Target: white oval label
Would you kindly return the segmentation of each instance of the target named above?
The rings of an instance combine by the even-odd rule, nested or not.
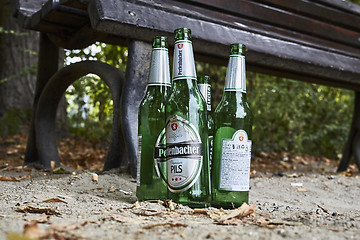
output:
[[[184,191],[190,188],[198,179],[202,168],[203,160],[202,142],[198,131],[190,122],[174,114],[173,116],[169,117],[166,126],[166,145],[167,179],[168,187],[170,191],[175,193]]]

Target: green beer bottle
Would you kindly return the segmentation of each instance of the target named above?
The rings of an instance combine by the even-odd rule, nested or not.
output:
[[[213,119],[211,115],[212,106],[211,105],[211,92],[210,77],[205,75],[206,76],[198,76],[198,85],[199,89],[207,104],[208,125],[208,129],[209,149],[209,160],[210,170],[211,168],[212,159],[213,151],[213,133],[214,123]]]
[[[210,181],[208,151],[208,136],[206,104],[198,89],[195,68],[191,38],[191,30],[186,28],[175,29],[174,61],[173,68],[172,89],[166,105],[166,161],[167,173],[168,197],[176,202],[193,207],[204,207],[209,205],[210,201]]]
[[[227,208],[238,207],[244,202],[248,202],[250,169],[251,147],[252,115],[246,97],[246,83],[245,60],[244,51],[245,53],[245,45],[239,44],[232,44],[230,50],[230,57],[227,70],[223,96],[215,111],[214,118],[215,125],[214,130],[214,152],[212,168],[212,206]]]
[[[138,131],[139,144],[138,151],[138,170],[136,195],[139,200],[144,200],[167,199],[167,190],[166,183],[161,177],[161,167],[165,168],[165,150],[166,145],[165,124],[165,102],[171,85],[170,80],[169,60],[168,51],[168,42],[166,37],[154,37],[153,41],[149,79],[145,96],[141,103],[139,108]]]

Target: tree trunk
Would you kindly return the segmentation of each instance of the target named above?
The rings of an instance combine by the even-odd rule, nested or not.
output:
[[[33,107],[35,88],[37,69],[39,45],[39,32],[27,30],[21,28],[11,14],[10,0],[0,0],[0,135],[7,136],[19,132],[23,126],[29,125],[31,117],[30,113]],[[65,122],[66,116],[66,103],[64,98],[59,105],[58,118],[59,122]],[[63,53],[60,56],[61,66],[63,65]]]
[[[14,109],[31,110],[35,88],[37,59],[39,33],[33,31],[26,31],[20,28],[13,17],[11,15],[10,2],[6,0],[0,0],[0,82],[0,122],[10,109]]]

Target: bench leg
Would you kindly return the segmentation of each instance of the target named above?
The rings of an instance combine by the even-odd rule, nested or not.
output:
[[[347,143],[346,144],[344,149],[342,158],[337,170],[337,172],[342,172],[347,170],[352,156],[354,155],[358,168],[360,169],[360,92],[355,92],[354,112],[350,131]]]
[[[46,84],[53,74],[55,74],[58,69],[59,55],[59,48],[52,43],[48,38],[46,34],[42,33],[40,35],[40,46],[38,64],[37,73],[37,77],[35,93],[33,105],[33,111],[27,144],[26,148],[24,164],[30,164],[39,163],[38,155],[38,151],[36,145],[35,122],[35,114],[39,99],[42,92]]]
[[[149,74],[152,44],[134,40],[129,43],[128,52],[128,59],[126,73],[126,79],[123,90],[121,103],[122,123],[127,152],[127,155],[133,177],[136,177],[137,154],[138,146],[138,109],[143,97],[144,97],[148,80]]]
[[[122,86],[124,81],[123,74],[117,69],[105,63],[97,61],[84,61],[69,65],[61,69],[53,75],[45,87],[39,99],[35,116],[35,125],[36,143],[39,160],[43,167],[47,168],[51,168],[51,161],[55,161],[55,167],[61,166],[57,149],[55,125],[57,106],[66,90],[72,83],[81,77],[91,73],[97,74],[109,87],[111,91],[114,104],[112,135],[104,169],[109,169],[121,165],[125,151],[120,118],[120,102]]]

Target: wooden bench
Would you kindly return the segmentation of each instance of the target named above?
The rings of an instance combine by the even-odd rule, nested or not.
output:
[[[355,90],[355,109],[349,136],[338,171],[343,171],[347,169],[350,159],[354,154],[358,168],[360,165],[360,6],[348,2],[333,0],[192,0],[185,1],[167,0],[34,0],[30,1],[16,0],[14,4],[14,14],[24,28],[40,31],[41,35],[37,86],[35,95],[33,127],[30,132],[25,163],[40,161],[47,168],[51,158],[59,166],[59,159],[56,147],[54,124],[54,113],[48,114],[43,109],[49,97],[49,85],[62,81],[56,74],[58,67],[57,51],[59,47],[71,49],[83,48],[97,41],[121,45],[127,45],[129,49],[128,62],[125,79],[113,69],[113,76],[108,76],[110,82],[115,82],[111,78],[118,78],[122,93],[112,89],[120,103],[115,108],[113,135],[104,169],[116,167],[122,164],[130,163],[134,175],[136,166],[137,140],[137,115],[138,107],[146,88],[152,36],[159,35],[168,36],[172,47],[174,28],[187,27],[191,29],[196,60],[226,65],[228,58],[228,47],[231,43],[240,42],[248,46],[247,70],[259,72],[315,83]],[[56,108],[56,98],[47,109]],[[96,69],[99,74],[104,66]],[[46,127],[38,125],[41,120]],[[91,69],[82,72],[91,72]]]

